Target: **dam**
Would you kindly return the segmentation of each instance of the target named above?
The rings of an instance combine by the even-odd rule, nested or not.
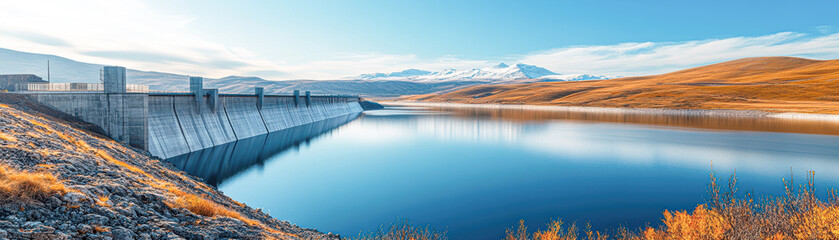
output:
[[[219,93],[218,89],[204,89],[202,77],[189,77],[190,87],[189,92],[150,92],[147,86],[126,84],[125,67],[106,67],[102,70],[102,84],[78,83],[32,83],[16,86],[17,93],[26,95],[39,102],[101,127],[106,135],[117,141],[149,151],[152,155],[166,159],[234,142],[305,125],[329,122],[362,112],[358,96],[324,95],[313,95],[307,91],[302,94],[297,90],[288,95],[267,95],[262,87],[254,87],[254,94],[233,94]]]

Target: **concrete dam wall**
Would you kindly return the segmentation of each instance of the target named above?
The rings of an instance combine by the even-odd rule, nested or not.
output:
[[[190,91],[183,93],[149,93],[146,88],[129,88],[125,78],[125,67],[107,67],[103,68],[103,91],[86,91],[48,83],[35,86],[36,91],[19,91],[40,102],[99,126],[113,139],[148,151],[153,155],[165,159],[275,132],[308,124],[322,124],[326,120],[363,112],[357,96],[313,96],[307,91],[302,97],[298,90],[292,95],[265,95],[262,87],[256,87],[253,94],[219,94],[218,89],[204,89],[202,77],[190,77]]]
[[[153,155],[163,158],[169,158],[221,145],[307,124],[316,123],[361,112],[362,110],[356,98],[316,96],[310,97],[309,104],[299,102],[295,105],[295,96],[265,96],[261,108],[257,96],[239,95],[218,95],[217,106],[211,103],[210,96],[203,96],[198,103],[194,95],[150,95],[148,99],[149,113],[148,137],[149,141],[148,149]]]
[[[26,93],[35,100],[99,126],[113,139],[149,151],[153,155],[165,159],[225,144],[307,124],[315,124],[326,120],[362,112],[357,97],[315,96],[306,97],[294,96],[227,94],[207,94],[197,98],[195,94],[153,94],[127,93],[121,94],[62,92],[58,93]]]

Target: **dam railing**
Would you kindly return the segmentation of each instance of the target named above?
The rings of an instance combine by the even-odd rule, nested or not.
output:
[[[103,92],[106,84],[100,83],[31,83],[29,84],[21,84],[17,86],[16,91],[43,92]],[[150,95],[167,95],[171,96],[186,95],[191,95],[195,94],[188,91],[170,91],[150,90],[149,85],[131,84],[126,84],[126,92],[131,93],[147,93]],[[356,98],[360,96],[356,95],[333,94],[312,94],[311,97],[335,97]],[[219,96],[253,96],[256,94],[250,93],[219,93]],[[266,94],[263,96],[293,97],[293,93],[288,93],[286,94]]]
[[[148,92],[150,96],[193,96],[194,93],[183,91],[156,91],[152,90]],[[359,95],[333,94],[312,94],[311,97],[325,97],[348,98],[359,98]],[[255,93],[219,93],[218,96],[255,96]],[[264,96],[269,97],[293,97],[295,96],[292,92],[287,94],[264,94]],[[203,96],[211,95],[209,93],[204,93]],[[299,97],[305,97],[304,95]]]
[[[19,91],[28,91],[51,92],[78,92],[97,91],[102,92],[105,88],[105,83],[31,83],[29,84],[20,84],[17,89]],[[145,85],[131,84],[125,84],[126,92],[135,93],[149,93],[149,86]]]

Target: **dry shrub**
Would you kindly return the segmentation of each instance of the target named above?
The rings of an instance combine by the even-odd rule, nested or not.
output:
[[[818,206],[805,213],[800,219],[796,218],[792,219],[792,223],[795,227],[793,231],[793,236],[798,239],[803,239],[815,237],[828,237],[832,239],[836,239],[839,238],[839,215],[839,207],[835,206]]]
[[[30,203],[34,201],[42,201],[47,199],[51,196],[68,192],[68,189],[52,174],[45,172],[28,172],[18,171],[4,165],[0,165],[0,202],[9,203]]]
[[[105,207],[109,207],[112,205],[108,203],[109,199],[109,196],[98,196],[96,203],[97,205]]]
[[[645,239],[722,239],[729,226],[723,217],[718,213],[708,209],[703,205],[698,205],[691,215],[685,211],[678,211],[672,212],[665,210],[663,223],[665,227],[662,231],[657,231],[650,229],[644,232]]]
[[[723,187],[718,184],[713,171],[710,176],[708,208],[701,204],[691,215],[684,212],[677,212],[673,215],[665,210],[663,224],[659,229],[648,228],[643,234],[645,239],[839,239],[839,207],[833,193],[830,200],[824,201],[816,197],[814,184],[815,173],[811,171],[807,175],[807,180],[804,185],[796,186],[791,177],[789,181],[784,178],[785,195],[780,197],[770,197],[756,203],[748,193],[741,197],[737,196],[738,189],[736,174],[730,177],[727,186]]]
[[[347,238],[350,240],[443,240],[447,239],[445,231],[437,231],[428,226],[424,227],[417,227],[407,220],[401,219],[396,221],[389,226],[383,226],[376,230],[365,234],[361,234],[356,238]]]
[[[565,225],[565,222],[561,220],[555,220],[550,222],[545,230],[540,231],[538,230],[532,233],[533,234],[528,233],[526,225],[524,224],[524,220],[520,220],[517,229],[507,229],[505,236],[505,240],[569,240],[584,239],[593,240],[608,239],[608,235],[598,232],[592,231],[590,225],[587,225],[585,230],[581,230],[584,236],[580,236],[580,230],[574,222],[569,225]]]
[[[189,195],[184,195],[178,198],[177,205],[182,207],[186,209],[195,214],[211,217],[215,216],[219,208],[220,207],[216,204],[196,195],[188,194]]]
[[[110,230],[110,228],[102,226],[93,226],[93,231],[94,233],[98,233],[109,232]]]

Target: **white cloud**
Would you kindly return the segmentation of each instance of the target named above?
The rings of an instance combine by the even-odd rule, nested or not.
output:
[[[192,34],[189,30],[189,24],[194,18],[161,12],[141,1],[133,0],[119,1],[79,0],[81,1],[0,1],[0,47],[23,51],[58,55],[80,61],[112,65],[122,65],[136,69],[166,71],[180,73],[197,73],[210,72],[216,76],[269,68],[273,67],[272,62],[256,59],[248,51],[238,47],[230,47],[215,43]]]
[[[647,42],[643,43],[625,43],[603,46],[584,46],[561,48],[532,54],[522,57],[521,62],[541,66],[560,73],[592,73],[631,76],[655,74],[662,73],[718,62],[748,57],[771,56],[794,56],[821,59],[832,59],[839,58],[839,34],[813,37],[805,34],[788,32],[784,32],[765,36],[751,37],[741,37],[695,41],[664,43]]]
[[[829,34],[834,32],[834,28],[833,26],[825,25],[815,26],[815,30],[821,33],[822,34]]]
[[[312,79],[337,79],[348,76],[363,73],[401,71],[409,68],[426,69],[440,69],[453,68],[460,69],[491,64],[487,61],[479,60],[469,60],[448,56],[439,58],[432,60],[425,60],[419,59],[414,55],[395,55],[372,53],[365,53],[363,54],[348,54],[338,56],[328,59],[284,66],[283,69],[295,73],[300,76],[305,76]]]
[[[741,37],[680,42],[663,42],[623,43],[611,45],[595,46],[576,46],[556,49],[528,54],[518,57],[503,57],[506,61],[519,62],[540,66],[561,74],[584,73],[610,75],[631,76],[659,74],[719,62],[748,57],[771,56],[792,56],[819,59],[839,59],[839,33],[830,35],[815,36],[799,33],[783,32],[769,35],[753,37]],[[496,62],[486,60],[476,60],[447,56],[429,60],[418,59],[415,55],[394,55],[370,53],[339,56],[332,59],[284,66],[290,72],[298,73],[304,76],[334,78],[362,73],[399,71],[409,68],[415,68],[429,70],[440,70],[448,68],[461,69],[479,67],[487,67]]]
[[[121,65],[135,69],[219,77],[230,75],[256,75],[271,79],[335,79],[363,73],[400,71],[409,68],[436,70],[451,68],[459,69],[490,66],[502,59],[508,62],[520,62],[544,67],[562,74],[586,73],[629,76],[662,73],[717,62],[755,56],[795,56],[822,59],[839,59],[839,33],[827,35],[833,28],[829,26],[817,26],[822,35],[818,36],[787,32],[755,37],[741,37],[680,42],[665,42],[622,43],[612,45],[567,47],[517,56],[500,56],[495,59],[467,59],[455,56],[443,56],[431,59],[423,59],[411,54],[359,53],[341,53],[325,59],[301,62],[287,62],[272,56],[261,55],[260,49],[250,49],[245,46],[229,46],[199,36],[191,31],[190,26],[196,17],[162,11],[140,0],[111,1],[105,0],[79,0],[75,1],[0,1],[0,47],[22,51],[57,55],[85,62],[112,65]]]

